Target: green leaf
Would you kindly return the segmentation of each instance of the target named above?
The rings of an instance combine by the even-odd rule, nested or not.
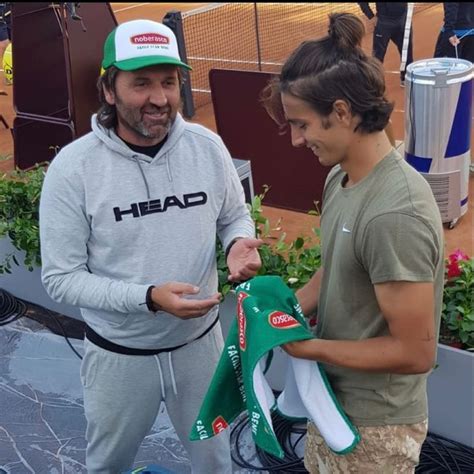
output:
[[[296,250],[298,250],[302,248],[304,244],[304,239],[302,237],[298,237],[295,241],[295,245],[294,245]]]

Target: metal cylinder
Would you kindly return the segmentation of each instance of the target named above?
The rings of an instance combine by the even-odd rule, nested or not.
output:
[[[443,222],[454,222],[467,211],[471,138],[472,110],[472,89],[474,66],[470,61],[454,58],[437,58],[423,60],[414,62],[407,67],[405,105],[405,159],[425,177],[430,184],[439,207]]]

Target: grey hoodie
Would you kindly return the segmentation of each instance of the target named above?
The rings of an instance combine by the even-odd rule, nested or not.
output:
[[[164,312],[151,313],[144,302],[148,286],[174,281],[189,283],[202,288],[196,298],[205,298],[217,292],[217,279],[215,246],[217,233],[225,248],[236,236],[255,237],[255,228],[245,203],[243,190],[230,156],[221,139],[213,132],[199,125],[185,122],[178,113],[164,145],[154,158],[132,151],[110,130],[105,130],[92,116],[92,131],[64,147],[51,163],[45,177],[40,204],[40,231],[43,286],[54,300],[79,306],[86,323],[103,338],[123,346],[142,349],[158,349],[190,342],[203,332],[215,319],[218,308],[214,308],[203,318],[184,320]]]

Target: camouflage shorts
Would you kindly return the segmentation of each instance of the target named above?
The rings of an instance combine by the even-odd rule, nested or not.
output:
[[[344,474],[349,473],[380,474],[402,474],[413,473],[415,468],[418,463],[422,445],[427,435],[428,422],[426,421],[414,424],[378,426],[362,426],[357,428],[361,437],[361,441],[353,451],[346,455],[337,455],[329,449],[313,423],[309,422],[305,450],[305,467],[312,474]]]

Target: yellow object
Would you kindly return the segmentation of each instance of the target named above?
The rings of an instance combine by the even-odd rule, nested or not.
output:
[[[13,83],[13,63],[12,48],[12,44],[10,43],[7,47],[4,53],[2,63],[2,67],[4,71],[5,78],[8,83]]]

